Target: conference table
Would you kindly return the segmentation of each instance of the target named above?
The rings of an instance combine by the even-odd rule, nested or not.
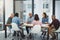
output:
[[[48,24],[43,24],[42,23],[41,28],[47,28],[48,29],[47,34],[48,32],[47,36],[47,40],[49,40],[49,29]],[[11,24],[5,24],[5,38],[7,38],[7,26],[11,26]],[[24,24],[22,26],[28,27],[32,28],[33,26],[33,24],[22,23]]]
[[[49,40],[49,26],[48,25],[50,24],[43,24],[42,23],[41,28],[47,29],[47,40]],[[23,25],[27,27],[28,27],[32,28],[33,26],[33,24],[28,24],[24,23]]]

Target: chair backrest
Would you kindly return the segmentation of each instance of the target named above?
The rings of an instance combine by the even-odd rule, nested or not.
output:
[[[19,29],[17,24],[15,23],[11,23],[13,31],[14,30],[18,30]]]
[[[56,29],[56,32],[60,32],[60,25],[57,31]]]
[[[31,31],[33,33],[38,33],[36,34],[41,33],[41,26],[40,25],[37,25],[33,26],[33,27]]]

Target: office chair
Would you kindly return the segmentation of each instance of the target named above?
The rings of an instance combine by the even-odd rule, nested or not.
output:
[[[42,34],[41,30],[41,26],[40,25],[36,25],[32,27],[34,28],[31,29],[31,33],[33,36],[33,40],[35,39],[37,35],[41,38],[41,32]]]
[[[16,31],[16,38],[17,36],[19,40],[20,38],[22,40],[20,35],[21,34],[17,32],[20,31],[20,30],[17,25],[16,23],[12,23],[11,26],[12,24],[12,30],[15,31]],[[17,35],[17,34],[19,34],[19,38]],[[12,40],[14,40],[13,38]]]
[[[60,26],[59,29],[53,32],[57,34],[56,39],[57,40],[58,40],[58,35],[60,32]]]

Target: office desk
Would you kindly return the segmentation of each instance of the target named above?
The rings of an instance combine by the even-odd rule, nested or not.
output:
[[[23,26],[30,27],[30,28],[33,27],[33,24],[30,24],[24,23]]]
[[[41,28],[47,28],[48,29],[47,40],[49,40],[49,28],[48,24],[43,24],[42,23]],[[26,24],[25,22],[24,26],[29,27],[33,27],[33,24]]]

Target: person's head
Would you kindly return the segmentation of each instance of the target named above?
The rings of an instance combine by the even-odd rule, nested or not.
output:
[[[47,18],[48,17],[46,13],[44,11],[42,16],[44,17],[42,18]]]
[[[52,15],[52,20],[55,20],[56,19],[55,15]]]
[[[38,21],[39,19],[39,18],[38,14],[35,14],[34,16],[34,20]]]
[[[15,16],[18,17],[19,16],[18,13],[15,13]]]
[[[13,18],[14,17],[14,13],[11,13],[10,17]]]
[[[29,17],[32,17],[32,13],[29,13]]]

